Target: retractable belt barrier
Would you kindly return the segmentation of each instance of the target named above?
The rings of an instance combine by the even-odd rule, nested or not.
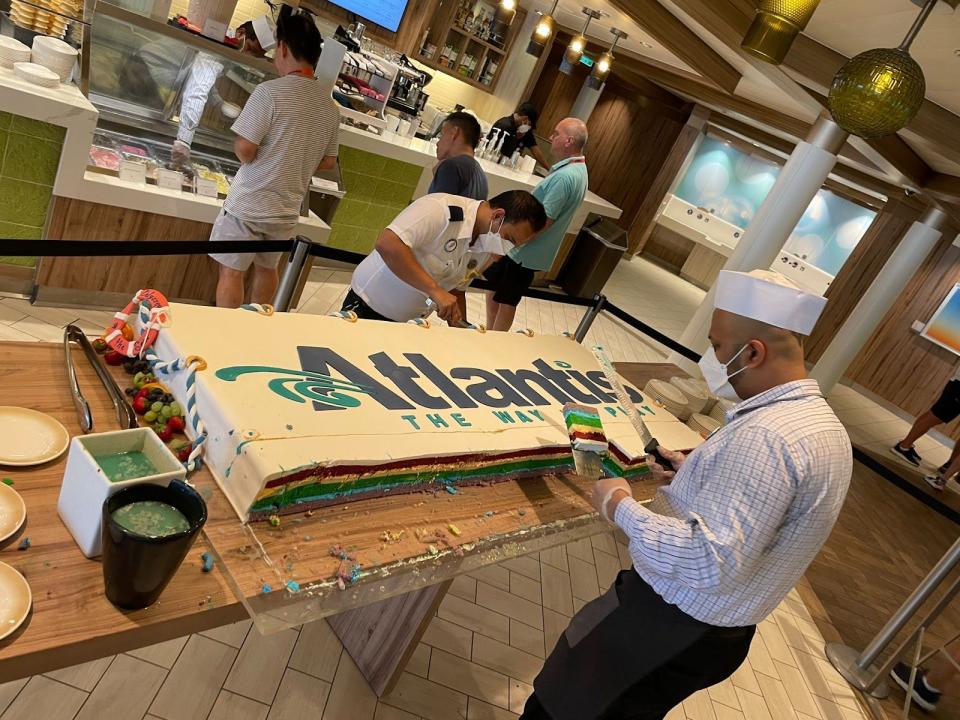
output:
[[[0,239],[0,256],[17,257],[98,257],[199,255],[213,253],[238,253],[287,252],[291,254],[281,280],[275,305],[278,310],[288,310],[293,291],[300,281],[307,255],[352,265],[357,265],[365,258],[365,254],[317,244],[301,236],[291,240],[237,241],[176,241],[162,240],[137,242],[136,246],[118,241],[29,240]],[[587,312],[577,328],[576,339],[581,342],[597,316],[605,311],[665,347],[697,363],[701,356],[613,304],[604,295],[597,295],[592,298],[583,298],[538,288],[528,288],[523,295],[528,298],[587,308]],[[471,286],[483,290],[494,290],[493,286],[483,279],[476,279]]]

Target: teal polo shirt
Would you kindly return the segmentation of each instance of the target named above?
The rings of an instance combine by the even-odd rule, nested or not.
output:
[[[539,271],[545,271],[550,269],[574,215],[584,199],[588,186],[588,174],[586,164],[582,156],[567,159],[552,166],[549,175],[545,178],[533,189],[532,193],[544,206],[547,217],[553,220],[553,224],[528,243],[520,247],[516,247],[509,252],[509,257],[526,268]]]

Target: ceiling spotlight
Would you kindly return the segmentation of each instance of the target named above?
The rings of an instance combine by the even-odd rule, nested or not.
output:
[[[500,0],[500,8],[505,11],[509,12],[513,12],[516,10],[517,4],[516,0]]]

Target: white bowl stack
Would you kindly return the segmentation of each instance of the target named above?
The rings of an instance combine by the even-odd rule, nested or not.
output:
[[[57,74],[42,66],[31,62],[18,62],[14,64],[14,71],[16,75],[28,83],[39,86],[52,88],[60,86],[60,78]]]
[[[704,414],[708,413],[715,403],[715,400],[710,393],[704,381],[682,376],[675,376],[670,379],[670,383],[682,391],[688,397],[690,413],[700,413]]]
[[[32,58],[34,63],[41,65],[55,73],[59,78],[61,82],[69,82],[77,60],[78,51],[67,43],[54,37],[44,36],[36,36],[33,41],[33,47]]]
[[[14,64],[20,62],[29,62],[31,58],[31,52],[29,47],[11,37],[4,36],[0,35],[0,66],[12,69]]]
[[[663,380],[650,379],[643,389],[643,393],[648,396],[670,413],[682,420],[686,420],[690,413],[687,396],[678,388]]]
[[[715,406],[710,411],[708,415],[722,425],[726,425],[726,413],[736,405],[737,403],[723,399],[717,399]]]
[[[698,413],[694,413],[686,423],[688,427],[701,435],[705,439],[714,432],[721,427],[723,423],[719,422],[715,419],[709,416]]]

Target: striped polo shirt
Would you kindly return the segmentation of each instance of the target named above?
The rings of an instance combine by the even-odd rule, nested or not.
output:
[[[232,127],[233,131],[259,147],[256,159],[242,165],[233,182],[224,205],[225,211],[242,220],[254,222],[291,222],[296,220],[311,178],[324,156],[337,156],[338,149],[339,110],[328,89],[324,89],[317,80],[296,73],[265,82],[257,86]]]

